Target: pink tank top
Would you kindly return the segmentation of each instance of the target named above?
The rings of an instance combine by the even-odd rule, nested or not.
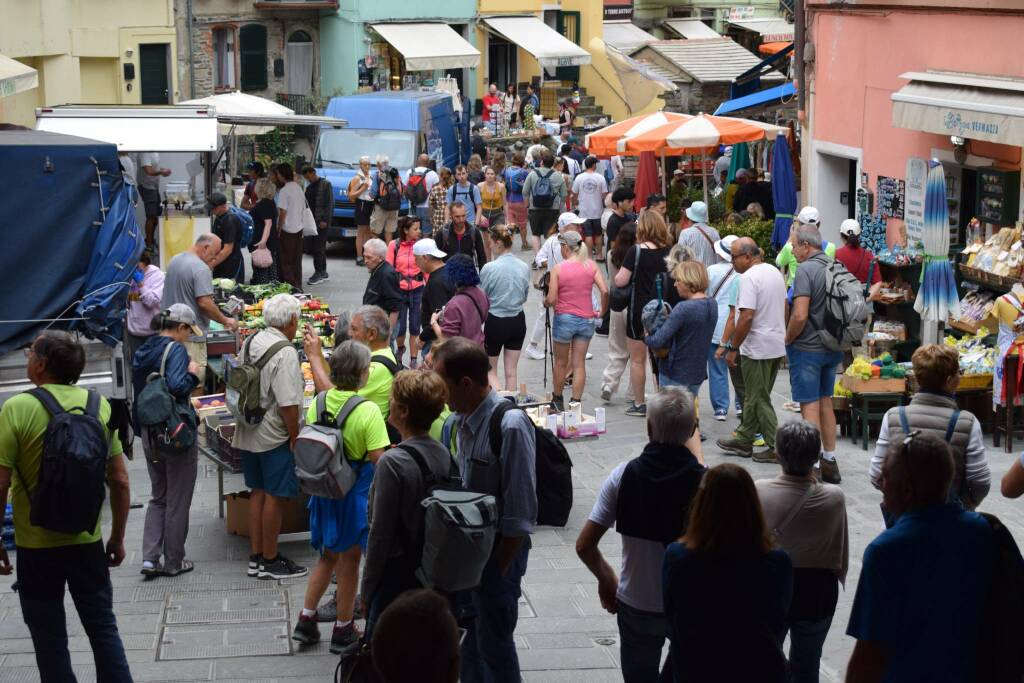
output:
[[[570,314],[589,319],[596,317],[593,304],[592,293],[594,282],[594,263],[588,260],[585,264],[574,261],[564,261],[559,266],[558,299],[554,309],[557,314]]]

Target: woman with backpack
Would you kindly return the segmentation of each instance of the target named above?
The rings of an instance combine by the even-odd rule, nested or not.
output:
[[[483,327],[487,317],[490,305],[487,295],[480,286],[480,277],[471,257],[464,254],[456,254],[448,260],[445,267],[450,281],[457,289],[441,311],[433,314],[430,323],[438,341],[459,335],[483,346],[485,342]]]
[[[529,251],[528,236],[527,208],[523,192],[523,187],[529,172],[525,167],[525,154],[518,150],[512,157],[511,166],[505,168],[502,175],[506,190],[505,212],[508,224],[517,226],[521,239],[523,251]]]
[[[477,213],[482,202],[479,186],[470,180],[467,166],[460,164],[455,167],[455,176],[456,182],[448,188],[446,196],[446,204],[449,212],[453,203],[461,201],[467,209],[466,222],[470,225],[475,225]]]
[[[402,301],[398,316],[397,330],[395,340],[397,347],[396,357],[400,364],[405,351],[405,338],[408,331],[410,356],[409,367],[414,369],[417,365],[419,338],[421,330],[421,321],[420,310],[425,279],[422,271],[416,264],[413,248],[415,244],[421,237],[421,223],[415,215],[401,217],[398,222],[397,237],[388,246],[385,258],[388,263],[392,265],[398,275]]]
[[[368,497],[375,465],[390,443],[384,419],[378,406],[374,402],[357,398],[357,392],[368,380],[371,357],[369,348],[352,339],[339,345],[330,357],[329,369],[320,349],[319,338],[307,329],[303,344],[313,367],[314,381],[318,390],[325,393],[326,408],[323,416],[317,414],[317,399],[310,407],[306,416],[307,425],[328,420],[333,424],[349,399],[360,401],[348,414],[341,429],[345,457],[356,473],[356,483],[342,499],[313,496],[309,499],[311,545],[320,552],[320,559],[310,573],[303,606],[291,638],[307,646],[320,640],[317,618],[317,606],[330,584],[332,572],[337,575],[337,619],[332,632],[330,653],[337,654],[361,637],[352,620],[358,580],[360,559],[367,546],[369,527],[367,516]]]
[[[431,427],[444,411],[447,397],[446,385],[437,373],[430,371],[401,371],[393,380],[389,422],[401,433],[401,442],[388,450],[378,460],[369,494],[368,515],[369,533],[360,594],[368,606],[366,636],[370,637],[375,624],[386,607],[402,592],[422,587],[415,573],[419,566],[424,537],[424,509],[420,503],[431,493],[424,475],[424,469],[439,483],[445,482],[458,468],[447,449],[429,435]]]
[[[141,573],[148,578],[159,576],[174,576],[193,570],[193,563],[185,558],[185,544],[189,526],[189,514],[197,476],[198,446],[195,437],[197,418],[190,402],[190,395],[200,382],[198,376],[199,366],[189,358],[185,344],[193,334],[199,334],[195,312],[185,304],[174,304],[154,317],[152,325],[157,334],[153,335],[135,352],[132,363],[132,376],[135,401],[133,408],[136,431],[140,434],[151,484],[151,499],[147,507],[143,537],[143,559]],[[151,400],[159,402],[162,396],[147,386],[153,374],[162,376],[178,417],[182,420],[181,430],[192,430],[192,444],[184,451],[173,450],[159,441],[161,434],[140,423],[140,414],[144,419]]]
[[[479,185],[485,179],[483,157],[479,154],[472,154],[467,161],[467,175],[469,182],[475,185]]]

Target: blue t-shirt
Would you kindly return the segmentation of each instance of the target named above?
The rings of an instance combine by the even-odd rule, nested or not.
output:
[[[777,549],[761,554],[742,556],[724,556],[692,551],[678,542],[667,546],[663,567],[663,588],[665,611],[668,621],[672,662],[676,681],[756,681],[760,683],[785,683],[788,677],[781,647],[785,632],[785,618],[792,596],[793,570],[790,558],[784,551]]]
[[[926,681],[938,683],[973,680],[975,649],[980,619],[991,575],[992,534],[990,526],[980,514],[969,512],[952,503],[901,514],[892,528],[883,532],[866,548],[847,633],[856,639],[877,642],[887,650],[890,657],[883,681]]]

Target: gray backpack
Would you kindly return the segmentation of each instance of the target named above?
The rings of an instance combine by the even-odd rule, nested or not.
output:
[[[493,496],[462,490],[462,482],[453,459],[448,477],[437,479],[418,450],[408,445],[400,445],[413,459],[419,467],[427,494],[421,504],[425,511],[423,545],[419,566],[416,571],[417,579],[426,587],[445,592],[468,590],[479,585],[485,565],[491,556],[498,523],[497,503]]]
[[[345,457],[342,430],[347,417],[366,399],[356,395],[349,397],[333,421],[326,410],[326,392],[320,392],[316,398],[317,423],[303,425],[296,440],[293,452],[295,471],[301,491],[309,495],[332,499],[341,499],[352,489],[358,477],[358,473]]]

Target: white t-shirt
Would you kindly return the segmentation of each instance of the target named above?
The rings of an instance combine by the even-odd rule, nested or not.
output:
[[[138,183],[138,173],[136,164],[134,159],[130,153],[126,154],[119,154],[118,159],[123,169],[122,174],[126,182],[135,185]]]
[[[558,240],[559,233],[556,233],[548,238],[541,247],[536,256],[535,260],[538,266],[545,267],[550,270],[563,261],[561,250],[561,246]],[[580,226],[571,226],[575,228]]]
[[[618,599],[634,609],[661,614],[664,610],[662,590],[662,566],[666,547],[659,542],[622,535],[622,562],[617,593]],[[589,516],[589,520],[606,528],[613,529],[616,521],[617,499],[626,463],[621,463],[611,473],[600,489],[594,507]]]
[[[286,211],[285,222],[281,229],[285,232],[291,234],[302,232],[302,213],[306,206],[304,193],[297,183],[292,181],[285,184],[280,190],[277,197],[278,208]]]
[[[157,175],[149,175],[144,171],[144,167],[149,166],[155,171],[160,169],[160,157],[158,153],[152,152],[141,153],[139,158],[137,178],[139,187],[155,190],[159,190],[161,176]]]
[[[787,298],[787,290],[784,277],[775,266],[764,263],[759,263],[740,275],[737,305],[738,310],[751,309],[755,311],[750,331],[740,348],[740,354],[756,360],[766,360],[780,358],[786,356],[785,339],[786,328],[785,317],[785,306]]]
[[[606,181],[604,177],[595,172],[585,172],[576,176],[572,186],[572,192],[578,197],[579,207],[578,215],[587,220],[600,219],[604,210],[603,196],[608,190]]]
[[[412,173],[417,174],[424,174],[424,178],[425,188],[428,196],[431,189],[440,181],[437,173],[427,167],[419,166],[412,169]],[[429,199],[417,205],[417,208],[427,208]]]

